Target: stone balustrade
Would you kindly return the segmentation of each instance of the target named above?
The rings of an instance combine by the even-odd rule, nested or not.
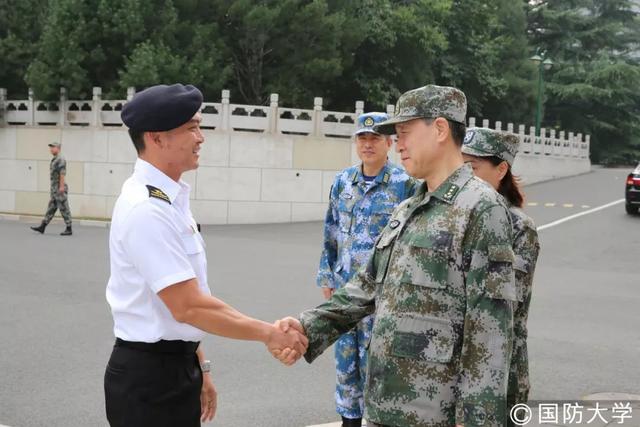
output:
[[[336,172],[359,161],[350,141],[358,115],[364,111],[364,101],[357,101],[353,112],[324,111],[322,98],[314,98],[314,109],[280,108],[278,94],[272,94],[266,106],[231,104],[229,90],[223,90],[221,102],[204,102],[201,109],[206,143],[202,146],[199,170],[187,173],[184,177],[192,186],[192,208],[199,221],[206,224],[259,223],[320,220],[324,217],[330,187]],[[92,100],[68,100],[63,89],[58,102],[35,101],[31,90],[27,100],[6,100],[6,90],[0,88],[0,212],[41,215],[44,211],[48,197],[48,167],[50,156],[46,145],[53,140],[61,141],[67,162],[71,209],[75,217],[108,218],[123,181],[130,175],[136,155],[119,114],[126,100],[103,100],[101,88],[95,87]],[[538,138],[533,128],[509,123],[505,127],[497,120],[492,128],[516,133],[521,138],[521,148],[513,169],[526,184],[590,171],[589,137],[578,133],[543,130]],[[390,159],[398,164],[398,153],[391,153]],[[131,87],[126,94],[130,100],[135,92]],[[476,126],[476,119],[471,117],[468,126]],[[393,113],[394,105],[388,105],[387,112]],[[489,120],[482,120],[482,126],[489,127]]]

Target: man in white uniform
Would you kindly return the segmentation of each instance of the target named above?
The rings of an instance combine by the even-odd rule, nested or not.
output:
[[[209,373],[210,365],[198,345],[206,332],[226,337],[263,342],[270,350],[289,348],[305,352],[307,339],[299,333],[284,333],[271,324],[246,316],[211,295],[207,280],[205,245],[190,211],[189,200],[190,186],[180,179],[183,172],[197,168],[200,145],[205,141],[200,129],[202,94],[196,87],[176,84],[153,86],[137,94],[124,107],[121,114],[138,154],[133,175],[125,182],[114,208],[110,234],[110,252],[111,274],[105,293],[113,315],[116,342],[106,369],[104,382],[107,419],[112,427],[153,426],[191,427],[212,419],[216,410],[216,391]]]

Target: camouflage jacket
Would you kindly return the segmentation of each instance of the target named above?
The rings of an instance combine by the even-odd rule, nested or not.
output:
[[[66,160],[59,154],[53,157],[50,163],[50,192],[53,194],[57,193],[59,188],[60,175],[66,175]],[[65,181],[65,191],[67,191],[68,187]]]
[[[377,241],[374,252],[367,266],[325,303],[299,316],[310,342],[305,359],[310,363],[343,333],[349,330],[363,317],[374,312],[376,316],[370,343],[365,402],[369,420],[385,425],[419,427],[452,426],[460,423],[466,426],[504,426],[506,422],[506,393],[512,347],[513,305],[516,298],[513,267],[512,233],[509,214],[499,195],[485,183],[474,177],[470,165],[463,165],[432,193],[427,192],[424,184],[416,195],[400,204]]]
[[[509,378],[508,395],[510,404],[527,403],[530,386],[528,368],[527,336],[528,338],[527,321],[532,292],[533,277],[540,247],[536,227],[532,219],[525,214],[521,209],[511,206],[510,212],[513,228],[514,241],[513,246],[515,258],[514,266],[517,297],[517,303],[514,315],[514,344]]]
[[[346,169],[336,175],[330,194],[330,200],[324,226],[324,244],[317,276],[317,283],[319,287],[339,288],[349,281],[355,271],[366,265],[377,237],[386,225],[395,207],[403,200],[413,195],[418,187],[418,181],[408,176],[403,169],[388,161],[371,184],[365,182],[360,164]]]

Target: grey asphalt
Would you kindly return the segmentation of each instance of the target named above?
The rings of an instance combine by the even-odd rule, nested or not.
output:
[[[44,236],[29,231],[27,222],[0,220],[0,425],[62,427],[106,426],[102,385],[104,369],[113,341],[111,318],[104,295],[108,272],[108,228],[75,226],[72,238],[58,237],[63,225],[51,225]],[[574,399],[598,392],[640,393],[640,340],[638,308],[640,304],[639,256],[640,252],[640,216],[626,216],[623,203],[541,231],[542,250],[536,273],[530,319],[530,348],[533,400]],[[322,301],[314,282],[322,236],[321,222],[295,224],[242,226],[204,226],[209,264],[209,278],[213,293],[247,314],[269,321],[299,312]],[[327,351],[312,366],[302,362],[291,368],[282,367],[269,357],[262,344],[209,337],[203,343],[206,354],[214,362],[213,375],[219,394],[218,414],[211,426],[304,426],[337,420],[333,406],[334,371],[332,351]],[[598,169],[590,174],[527,186],[528,201],[540,204],[526,209],[540,226],[569,215],[622,198],[626,169]],[[543,207],[544,203],[556,203],[556,207]]]

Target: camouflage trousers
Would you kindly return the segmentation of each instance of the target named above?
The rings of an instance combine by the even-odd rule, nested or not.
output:
[[[347,419],[362,418],[364,413],[364,393],[366,377],[367,347],[370,340],[374,317],[368,316],[363,319],[350,331],[340,337],[335,344],[336,384],[335,396],[337,413]]]
[[[68,202],[68,194],[66,191],[62,193],[57,192],[50,194],[50,198],[48,206],[43,221],[45,224],[49,224],[58,209],[63,218],[66,226],[70,227],[72,224],[72,220]]]

